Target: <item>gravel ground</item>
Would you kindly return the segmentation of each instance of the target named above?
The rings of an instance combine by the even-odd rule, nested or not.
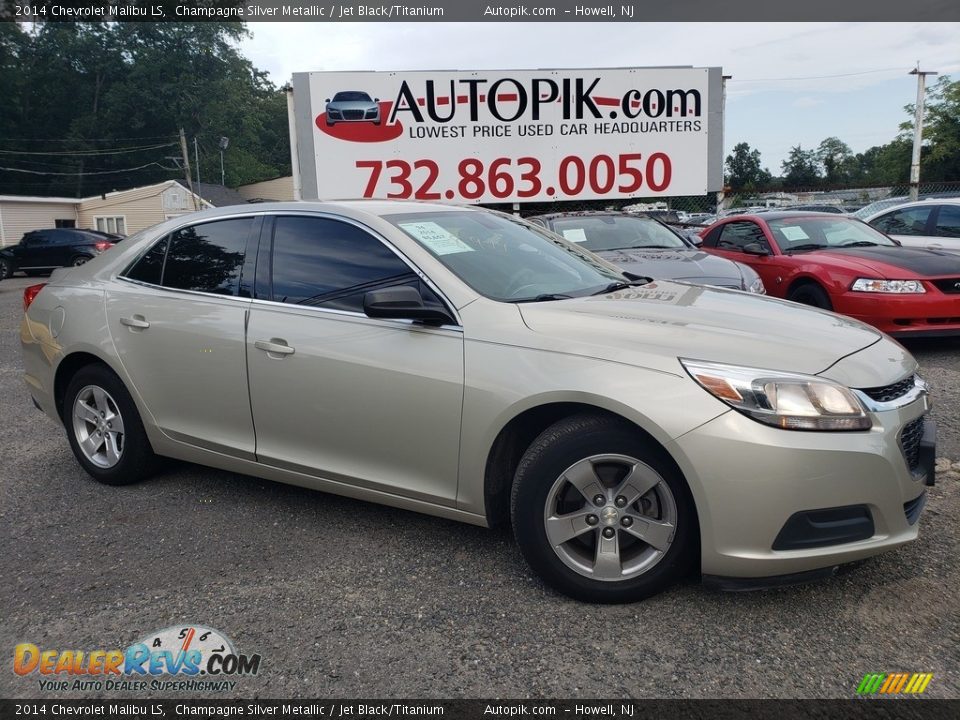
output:
[[[18,332],[22,290],[31,282],[18,277],[0,283],[0,551],[0,651],[8,656],[0,673],[0,697],[39,697],[37,679],[14,676],[10,660],[15,643],[32,642],[45,648],[108,649],[123,647],[150,631],[177,624],[199,623],[224,631],[242,652],[262,654],[261,673],[238,681],[234,695],[252,697],[851,697],[864,672],[935,672],[927,696],[960,697],[957,608],[960,580],[957,560],[960,481],[945,459],[925,512],[919,541],[827,581],[800,587],[727,595],[689,583],[638,605],[588,607],[545,589],[526,568],[510,535],[195,466],[176,465],[152,482],[124,488],[102,487],[86,477],[72,457],[62,431],[33,408],[21,379]],[[931,341],[911,345],[933,387],[942,456],[960,460],[960,341]]]

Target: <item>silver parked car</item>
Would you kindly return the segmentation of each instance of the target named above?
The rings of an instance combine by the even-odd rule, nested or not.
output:
[[[333,98],[326,100],[325,111],[326,124],[331,127],[340,122],[371,122],[377,125],[381,125],[381,116],[379,99],[370,97],[368,93],[360,91],[343,91],[335,94]]]
[[[138,234],[79,268],[56,271],[48,284],[27,288],[21,336],[26,383],[36,405],[63,427],[79,464],[97,481],[120,485],[147,478],[166,456],[481,525],[511,522],[522,554],[547,583],[575,597],[595,601],[632,601],[659,591],[691,571],[735,585],[797,581],[916,539],[926,483],[933,482],[934,441],[926,390],[913,359],[901,346],[867,325],[805,306],[737,291],[678,282],[632,282],[601,258],[517,219],[484,210],[421,203],[352,201],[228,207],[180,217]]]

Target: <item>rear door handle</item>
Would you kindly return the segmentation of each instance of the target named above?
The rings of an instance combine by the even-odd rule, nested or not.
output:
[[[125,317],[120,317],[120,323],[128,327],[138,329],[146,329],[150,327],[150,323],[141,315],[135,315],[129,318]]]
[[[257,340],[254,344],[256,348],[269,353],[284,355],[291,355],[295,353],[295,348],[291,347],[283,339],[274,338],[269,341]]]

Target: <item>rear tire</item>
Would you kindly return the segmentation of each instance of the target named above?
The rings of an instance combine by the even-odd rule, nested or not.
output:
[[[7,279],[12,275],[12,266],[8,261],[4,259],[0,259],[0,281]]]
[[[72,267],[79,267],[87,262],[92,259],[90,256],[84,255],[78,255],[72,259],[71,264]]]
[[[591,602],[617,603],[637,601],[659,593],[686,575],[698,557],[698,529],[693,502],[686,483],[667,454],[623,420],[597,415],[579,415],[560,421],[543,432],[523,454],[516,473],[511,498],[511,514],[515,537],[527,562],[547,584],[570,597]]]
[[[79,463],[92,478],[106,485],[125,485],[141,481],[151,476],[158,469],[158,458],[153,452],[135,404],[118,376],[102,364],[93,364],[81,368],[69,382],[63,400],[62,415],[70,445]]]
[[[787,299],[796,302],[818,308],[832,311],[833,307],[828,294],[820,285],[813,283],[806,283],[798,286],[791,291]]]

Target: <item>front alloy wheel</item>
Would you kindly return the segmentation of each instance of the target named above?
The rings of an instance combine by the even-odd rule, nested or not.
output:
[[[548,494],[544,520],[547,536],[555,553],[565,565],[581,575],[598,581],[620,581],[641,575],[661,561],[673,542],[677,520],[677,507],[673,494],[664,480],[653,468],[630,456],[606,454],[588,457],[574,464],[555,480]]]
[[[516,539],[525,559],[547,584],[572,597],[593,602],[633,602],[661,592],[697,566],[699,543],[697,517],[691,493],[680,471],[665,450],[635,426],[622,419],[602,414],[585,414],[562,419],[541,433],[525,451],[516,470],[511,497],[511,518]]]

